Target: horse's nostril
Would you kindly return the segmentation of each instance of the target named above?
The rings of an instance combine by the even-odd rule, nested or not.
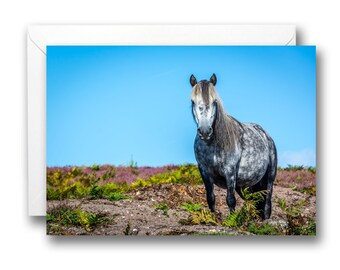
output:
[[[200,128],[198,128],[197,131],[199,135],[202,135]]]
[[[212,131],[212,127],[209,128],[209,133],[211,134],[213,130]]]

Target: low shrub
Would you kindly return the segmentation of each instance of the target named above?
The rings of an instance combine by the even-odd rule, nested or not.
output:
[[[169,217],[168,210],[168,205],[164,203],[160,203],[160,204],[154,206],[154,208],[162,211],[163,215],[167,216],[168,217]]]
[[[62,226],[66,227],[71,226],[79,226],[84,228],[88,232],[94,229],[97,225],[111,220],[107,218],[106,219],[105,214],[97,214],[91,213],[84,211],[77,207],[69,206],[65,204],[62,204],[58,206],[51,209],[47,212],[46,219],[48,225],[54,222],[53,226],[48,226],[48,228],[57,228]]]
[[[202,205],[200,204],[187,203],[183,203],[181,207],[183,209],[188,212],[196,212],[201,210],[202,209]]]
[[[185,225],[197,225],[201,224],[206,225],[217,225],[217,219],[216,215],[208,210],[204,209],[200,209],[202,210],[190,212],[190,216],[186,219],[181,219],[179,222],[180,224]]]
[[[286,215],[286,217],[288,224],[287,228],[285,232],[286,235],[316,235],[316,224],[315,220],[311,217],[304,218],[302,215],[302,210],[305,206],[306,205],[306,201],[305,200],[301,200],[292,205],[288,206],[286,200],[284,199],[279,199],[277,202],[282,211],[283,210]]]
[[[108,199],[112,201],[116,201],[125,199],[129,199],[130,197],[124,194],[120,193],[113,192],[111,193],[107,196]]]
[[[254,223],[250,223],[248,227],[248,231],[254,234],[259,235],[276,235],[280,234],[276,227],[267,223],[258,223],[252,222]]]

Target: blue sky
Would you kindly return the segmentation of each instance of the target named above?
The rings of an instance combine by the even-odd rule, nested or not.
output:
[[[198,80],[207,79],[215,72],[217,78],[217,89],[223,101],[226,111],[241,122],[254,122],[259,124],[270,133],[276,144],[279,156],[279,166],[285,166],[289,164],[311,166],[316,166],[316,53],[315,46],[143,46],[47,46],[47,166],[107,164],[126,165],[132,160],[139,165],[158,166],[169,164],[196,163],[193,148],[196,126],[191,114],[189,77],[193,73]]]

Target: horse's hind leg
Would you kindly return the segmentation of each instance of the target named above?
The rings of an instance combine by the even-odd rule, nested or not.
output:
[[[264,196],[263,200],[257,202],[256,204],[256,208],[258,212],[262,219],[267,219],[270,217],[271,211],[271,201],[272,187],[268,186],[268,181],[267,172],[262,179],[258,183],[253,186],[249,188],[249,192],[253,193],[261,191],[266,191],[266,193]]]
[[[271,199],[272,197],[273,185],[276,177],[277,167],[277,152],[276,147],[273,141],[271,139],[270,163],[266,174],[267,176],[267,191],[268,191],[266,195],[264,208],[263,217],[265,219],[269,219],[271,215],[272,205]]]
[[[271,157],[271,161],[267,169],[266,173],[259,183],[254,186],[253,191],[256,192],[254,191],[266,190],[266,192],[265,197],[263,201],[258,203],[257,208],[260,212],[261,217],[264,219],[269,219],[271,215],[272,207],[272,197],[273,185],[276,175],[277,166],[276,151],[275,147],[274,145],[273,154]]]
[[[276,156],[274,161],[268,169],[267,176],[267,192],[265,200],[265,204],[263,210],[263,219],[269,219],[271,215],[272,206],[272,202],[271,200],[272,196],[273,186],[276,176],[277,167]]]
[[[266,194],[264,195],[264,199],[258,202],[257,201],[256,207],[262,219],[269,219],[271,215],[272,203],[271,201],[273,188],[273,183],[275,179],[276,171],[276,167],[272,169],[272,166],[269,166],[266,173],[263,177],[258,183],[248,189],[252,193],[262,191],[266,191]],[[272,170],[274,169],[275,171]]]
[[[261,207],[261,217],[264,219],[269,219],[271,215],[272,205],[272,200],[271,202],[273,187],[274,178],[273,181],[269,175],[268,176],[266,183],[267,181],[267,192],[265,196],[265,199]]]

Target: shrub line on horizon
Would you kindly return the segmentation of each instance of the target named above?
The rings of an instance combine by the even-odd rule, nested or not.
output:
[[[96,199],[103,198],[107,199],[114,198],[123,198],[123,196],[115,195],[113,193],[123,193],[138,188],[162,183],[177,184],[203,184],[197,165],[191,164],[185,164],[180,166],[170,165],[155,168],[149,167],[138,167],[138,175],[128,167],[117,167],[110,165],[94,165],[91,167],[57,167],[47,168],[47,199],[85,198],[92,199]],[[316,195],[316,189],[315,168],[307,168],[300,166],[290,166],[284,169],[278,167],[278,172],[275,184],[281,185],[285,187],[289,187],[300,192]],[[131,183],[123,179],[130,179],[135,179]],[[151,176],[152,172],[159,172]]]
[[[139,178],[134,182],[129,185],[125,182],[119,183],[110,183],[99,185],[99,181],[103,180],[99,177],[95,177],[95,174],[91,174],[86,177],[79,172],[79,170],[72,170],[64,175],[59,171],[54,172],[52,175],[47,174],[47,199],[49,200],[85,198],[92,199],[98,199],[102,198],[109,199],[117,196],[113,196],[113,194],[128,192],[137,188],[154,185],[155,184],[167,183],[172,184],[187,184],[194,185],[203,183],[197,166],[193,164],[185,164],[172,171],[163,173],[159,173],[146,179]],[[74,171],[78,177],[78,180],[74,180],[75,175]],[[124,196],[118,196],[123,199]]]

